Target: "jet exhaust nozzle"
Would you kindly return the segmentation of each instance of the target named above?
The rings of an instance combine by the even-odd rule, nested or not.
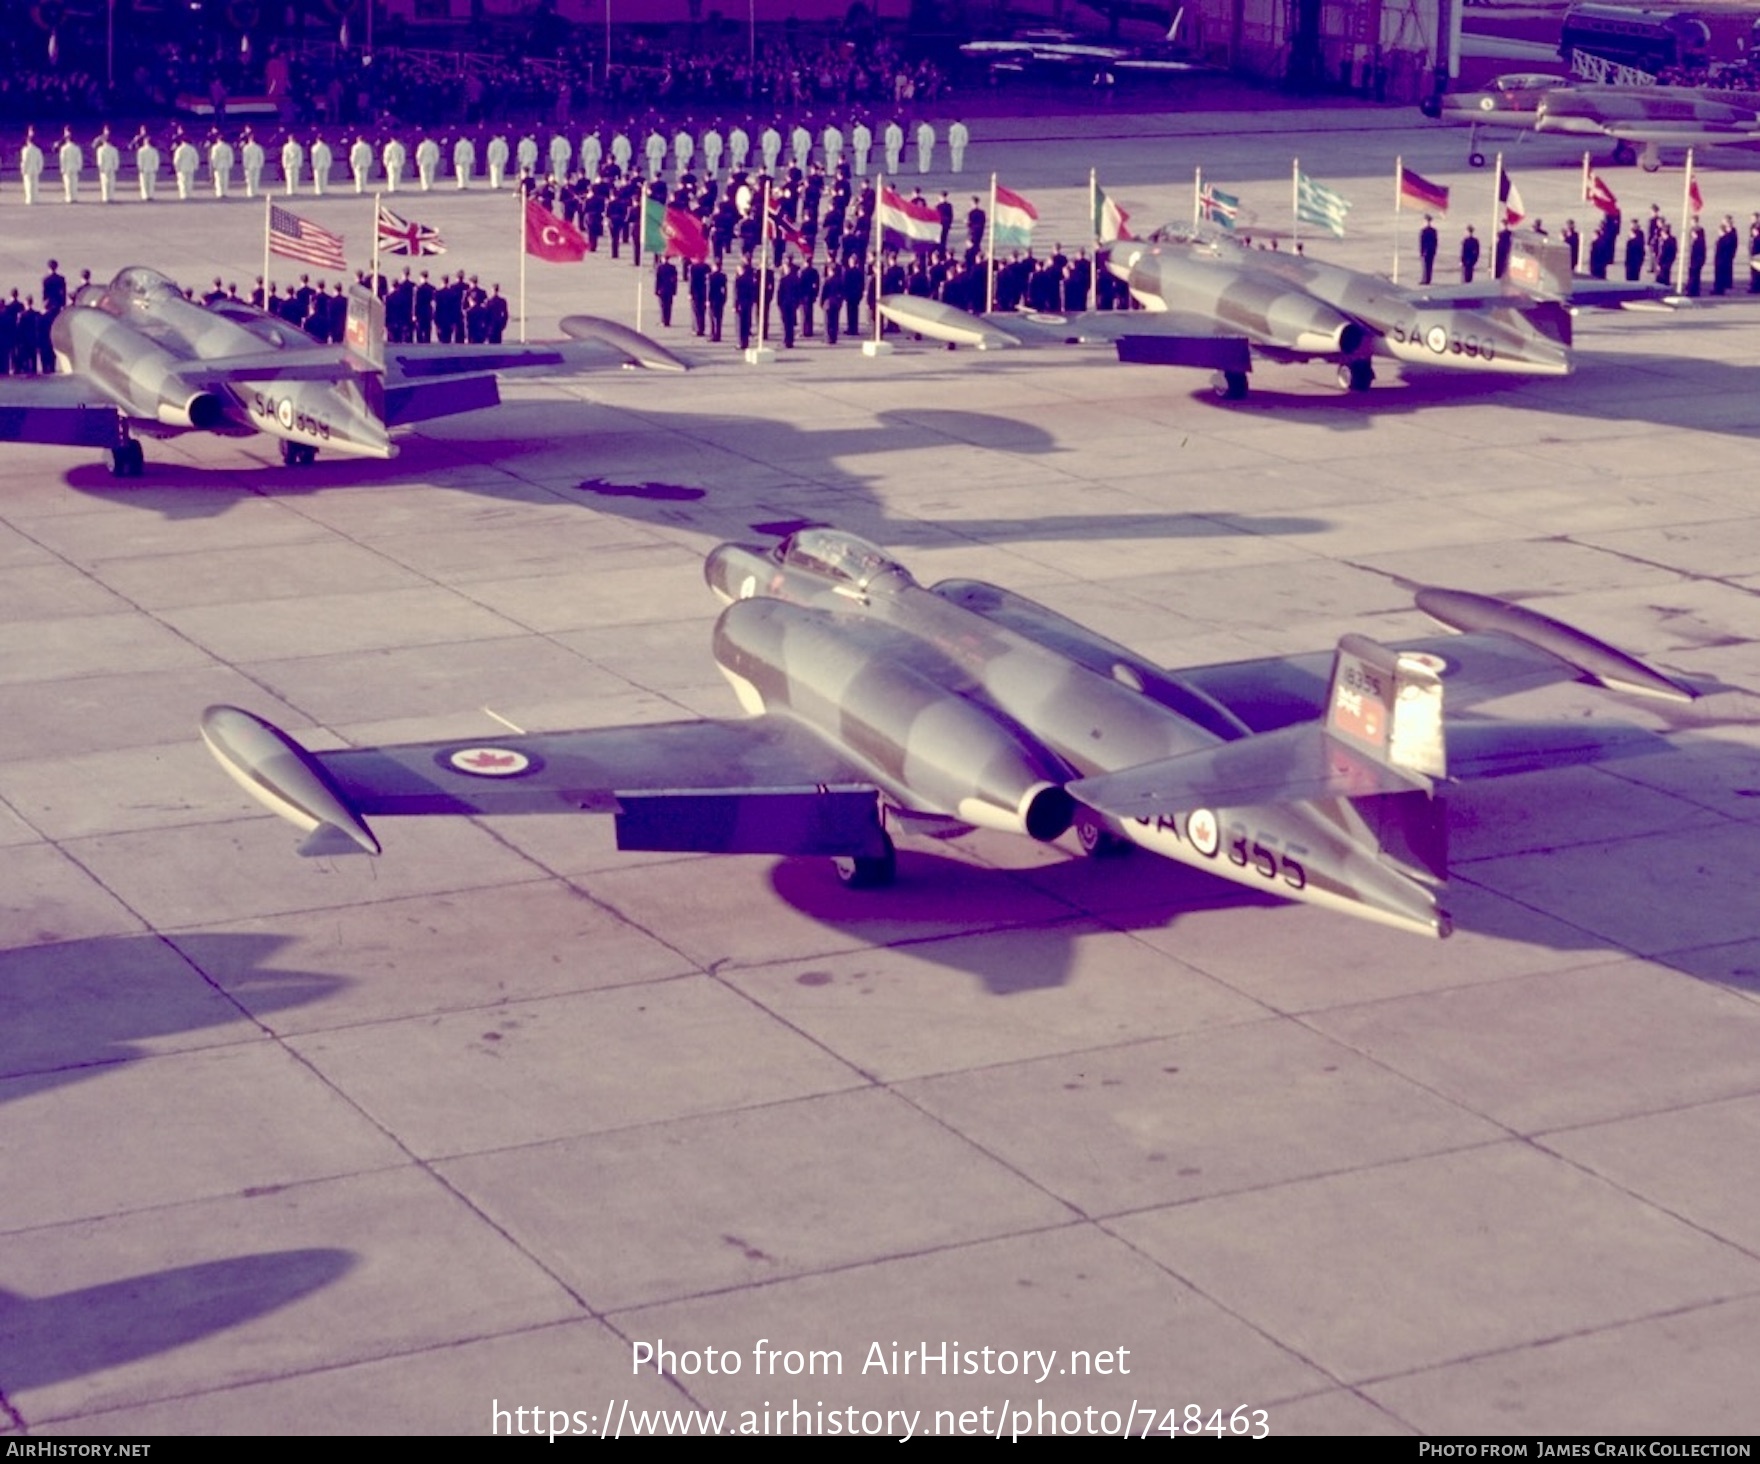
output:
[[[181,404],[165,400],[159,404],[157,416],[160,423],[167,426],[200,430],[212,430],[220,426],[226,418],[226,405],[217,393],[201,392],[193,395]]]
[[[1039,842],[1050,842],[1060,837],[1074,823],[1075,801],[1062,786],[1048,784],[1029,792],[1023,799],[1021,813],[1022,825],[1029,836]]]

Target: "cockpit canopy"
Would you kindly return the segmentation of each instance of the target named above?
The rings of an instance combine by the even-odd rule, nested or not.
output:
[[[817,527],[799,530],[783,542],[774,553],[783,565],[849,584],[864,592],[882,578],[893,575],[895,585],[904,586],[916,583],[907,569],[877,546],[860,538],[832,528]]]

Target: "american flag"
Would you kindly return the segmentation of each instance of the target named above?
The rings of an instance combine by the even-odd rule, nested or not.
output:
[[[271,253],[317,266],[338,270],[346,268],[342,237],[327,230],[283,208],[271,205],[269,211],[268,240]]]
[[[404,218],[381,204],[378,209],[377,225],[380,248],[385,253],[414,256],[442,255],[447,251],[444,242],[436,229]]]

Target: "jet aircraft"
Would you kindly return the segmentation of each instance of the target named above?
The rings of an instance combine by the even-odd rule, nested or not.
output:
[[[246,710],[215,705],[202,716],[202,737],[225,769],[250,795],[306,832],[302,854],[380,853],[369,815],[614,813],[619,848],[831,856],[847,885],[882,886],[895,877],[894,831],[948,838],[982,827],[1052,842],[1073,827],[1088,853],[1133,844],[1251,888],[1435,936],[1445,935],[1446,819],[1438,794],[1446,782],[1597,760],[1655,745],[1640,728],[1476,718],[1473,707],[1526,688],[1575,679],[1642,696],[1686,702],[1695,690],[1582,632],[1511,602],[1450,590],[1420,590],[1417,604],[1454,634],[1380,642],[1348,633],[1329,654],[1165,671],[1111,640],[1009,590],[965,579],[923,587],[883,548],[824,526],[800,530],[774,548],[726,542],[707,555],[704,578],[725,606],[713,630],[714,655],[748,717],[315,752]]]
[[[648,338],[613,322],[573,315],[560,322],[569,342],[527,346],[384,345],[383,303],[362,288],[351,293],[344,345],[321,345],[288,323],[236,299],[198,305],[163,274],[137,265],[121,270],[108,285],[86,285],[54,320],[50,335],[60,370],[54,376],[0,380],[0,440],[102,447],[114,476],[139,477],[145,465],[140,436],[166,437],[193,431],[239,436],[262,433],[280,440],[282,460],[290,466],[312,463],[319,452],[384,459],[395,454],[390,432],[403,425],[498,404],[498,373],[557,374],[596,366],[629,365],[667,371],[685,370],[685,363]]]
[[[1550,135],[1604,137],[1614,140],[1613,164],[1625,166],[1635,162],[1649,173],[1659,170],[1663,146],[1686,148],[1760,143],[1760,95],[1750,91],[1674,86],[1628,86],[1570,83],[1558,78],[1550,86],[1542,76],[1498,77],[1486,91],[1441,98],[1439,115],[1444,122],[1473,127],[1469,137],[1469,164],[1483,167],[1486,158],[1477,141],[1481,128],[1504,128]]]
[[[1380,355],[1408,365],[1474,372],[1556,377],[1571,373],[1571,316],[1560,300],[1559,261],[1530,251],[1511,267],[1532,282],[1528,293],[1494,283],[1486,288],[1408,289],[1370,275],[1288,252],[1251,249],[1231,241],[1171,238],[1157,243],[1119,240],[1108,245],[1102,261],[1149,309],[1145,312],[1092,312],[1067,317],[1027,314],[970,315],[944,303],[910,296],[887,296],[881,312],[903,328],[935,339],[985,348],[1112,341],[1124,362],[1207,367],[1218,373],[1218,393],[1229,400],[1245,397],[1253,356],[1280,361],[1335,360],[1342,387],[1365,392],[1374,380],[1373,359]]]

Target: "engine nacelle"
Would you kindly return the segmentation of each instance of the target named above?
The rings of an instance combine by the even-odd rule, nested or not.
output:
[[[882,626],[784,602],[762,598],[737,601],[724,611],[715,629],[713,654],[749,711],[787,711],[869,765],[882,786],[909,792],[911,805],[922,804],[968,824],[1050,841],[1060,836],[1073,822],[1074,805],[1062,785],[1069,773],[1054,756],[996,710],[953,689],[967,680],[956,665],[924,667],[922,643],[897,640]]]
[[[211,430],[221,425],[226,417],[226,404],[219,395],[211,392],[197,392],[180,401],[163,399],[159,402],[156,417],[163,426],[187,429]]]

